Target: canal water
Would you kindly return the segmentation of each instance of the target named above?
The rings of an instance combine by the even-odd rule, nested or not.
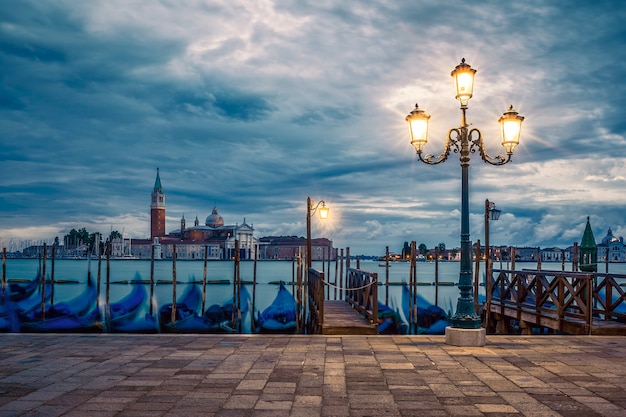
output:
[[[459,294],[457,285],[460,264],[456,262],[439,262],[438,267],[439,287],[434,286],[436,263],[418,262],[416,266],[419,295],[429,303],[440,307],[449,314],[454,312]],[[293,293],[297,266],[293,261],[258,261],[256,265],[255,311],[261,311],[270,305],[277,293],[279,280],[286,282],[288,290]],[[55,260],[54,268],[56,285],[54,291],[55,303],[73,299],[84,291],[89,270],[94,283],[98,276],[98,260]],[[133,285],[145,285],[149,293],[149,284],[129,284],[132,279],[150,280],[151,261],[137,260],[111,260],[108,271],[110,286],[110,303],[118,301],[131,292]],[[230,261],[208,261],[207,266],[207,281],[212,283],[206,286],[206,307],[215,304],[222,304],[233,296],[234,263]],[[389,286],[379,285],[379,301],[388,303],[393,309],[401,307],[402,291],[401,283],[409,281],[410,264],[406,262],[392,262],[389,268]],[[157,307],[172,302],[173,296],[173,263],[169,259],[154,262],[155,302]],[[177,261],[176,266],[176,293],[179,298],[190,283],[202,282],[204,271],[204,261]],[[11,283],[15,280],[30,280],[35,277],[40,263],[38,259],[6,259],[6,277]],[[337,276],[341,268],[334,263],[313,262],[313,267],[326,271],[326,280],[340,287],[341,278]],[[385,266],[374,261],[360,261],[360,269],[378,273],[379,282],[384,284],[387,279]],[[252,282],[254,277],[254,261],[240,262],[240,277],[243,282]],[[107,271],[106,260],[100,262],[100,305],[104,305]],[[626,264],[610,264],[609,271],[613,273],[626,273]],[[544,263],[541,268],[551,270],[561,270],[561,263]],[[536,264],[517,262],[516,269],[536,269]],[[479,267],[479,278],[483,280],[485,267],[482,262]],[[52,267],[49,259],[46,264],[46,274],[49,279]],[[485,289],[482,284],[479,288],[479,300],[484,299]],[[248,291],[253,294],[253,285],[246,284]],[[500,263],[494,262],[494,269],[500,268]],[[598,267],[604,273],[604,263]],[[329,292],[334,299],[334,288]],[[571,263],[565,267],[571,271]],[[355,268],[356,262],[352,261],[351,266]],[[508,268],[506,262],[501,268]],[[229,283],[214,283],[221,281]]]

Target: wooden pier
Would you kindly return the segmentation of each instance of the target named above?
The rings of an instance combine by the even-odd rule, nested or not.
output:
[[[377,326],[373,324],[344,300],[325,300],[324,305],[324,316],[321,328],[321,334],[326,335],[373,335],[377,334]]]
[[[307,328],[309,334],[338,335],[374,335],[378,333],[378,283],[377,274],[350,268],[347,269],[346,295],[345,300],[325,300],[325,284],[323,272],[309,267],[308,277],[309,321]]]
[[[626,275],[536,270],[513,271],[509,270],[494,270],[491,279],[487,279],[487,301],[485,305],[485,323],[488,332],[504,334],[518,332],[525,334],[533,334],[533,329],[542,331],[559,332],[576,335],[626,335],[626,294],[622,286],[626,281]]]

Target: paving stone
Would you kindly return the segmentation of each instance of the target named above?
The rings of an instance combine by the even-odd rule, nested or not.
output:
[[[76,416],[103,417],[180,416],[220,417],[239,416],[267,417],[464,416],[586,417],[626,415],[626,338],[590,336],[488,336],[486,347],[448,347],[443,336],[155,335],[115,335],[1,334],[0,339],[0,416]]]

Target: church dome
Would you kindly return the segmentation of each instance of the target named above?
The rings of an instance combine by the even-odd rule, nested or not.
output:
[[[212,214],[207,217],[205,222],[206,226],[213,227],[219,227],[224,226],[224,221],[221,215],[219,215],[216,207],[214,207],[212,211]]]
[[[603,238],[602,243],[604,246],[608,246],[609,244],[617,242],[621,243],[623,242],[623,238],[621,237],[617,237],[613,235],[611,228],[609,228],[606,236]]]

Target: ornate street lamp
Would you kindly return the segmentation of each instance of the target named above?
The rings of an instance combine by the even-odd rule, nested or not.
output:
[[[319,212],[320,219],[324,220],[328,218],[329,208],[325,204],[325,200],[320,200],[313,208],[313,202],[309,196],[307,199],[307,239],[306,248],[307,264],[307,268],[311,268],[312,264],[311,232],[311,218],[318,210]]]
[[[428,124],[430,116],[416,104],[415,108],[405,119],[409,123],[411,143],[414,147],[420,160],[430,165],[434,165],[446,161],[451,151],[460,154],[460,164],[462,169],[461,200],[461,257],[459,281],[458,285],[460,292],[456,312],[451,319],[452,329],[480,329],[481,321],[474,311],[472,289],[471,243],[469,237],[469,181],[468,176],[470,157],[471,153],[478,151],[483,161],[492,165],[504,165],[510,161],[515,148],[519,143],[521,124],[524,119],[511,107],[498,119],[501,125],[502,139],[501,143],[505,149],[506,155],[489,156],[485,148],[481,132],[476,128],[469,129],[466,116],[469,100],[472,96],[475,71],[464,60],[452,71],[451,75],[455,80],[456,98],[460,101],[462,114],[461,125],[457,128],[449,129],[442,153],[437,156],[429,154],[423,155],[423,149],[427,142]],[[476,342],[484,344],[484,332],[481,340]]]

